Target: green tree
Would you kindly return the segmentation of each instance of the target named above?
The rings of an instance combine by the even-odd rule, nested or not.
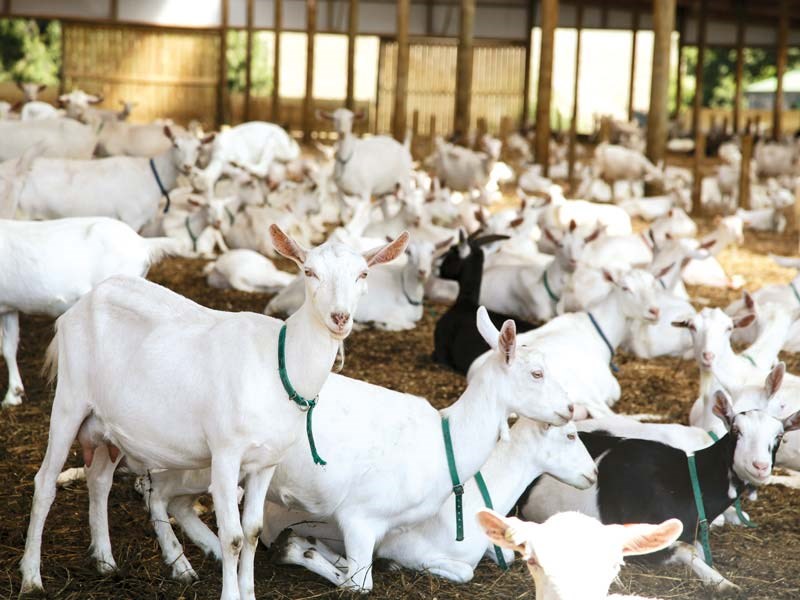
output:
[[[58,85],[61,69],[61,22],[50,20],[16,19],[0,19],[0,80],[11,80],[23,82],[35,82],[50,85]]]
[[[272,92],[272,68],[274,52],[274,38],[272,32],[254,32],[252,46],[251,83],[251,92],[255,95],[265,95]],[[238,92],[244,91],[246,82],[246,31],[229,31],[227,39],[227,68],[228,90]]]

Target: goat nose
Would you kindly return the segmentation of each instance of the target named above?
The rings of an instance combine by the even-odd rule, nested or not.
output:
[[[713,360],[715,356],[713,352],[706,351],[702,353],[702,356],[705,361],[709,363]]]
[[[656,307],[651,307],[648,312],[655,317],[658,318],[660,314],[660,309]]]
[[[758,471],[765,471],[769,469],[769,464],[765,462],[757,461],[753,461],[752,464],[754,468]]]
[[[570,415],[573,415],[575,410],[574,404],[570,403],[571,404],[568,404],[567,408]]]
[[[339,327],[343,327],[349,321],[350,317],[349,313],[341,312],[332,312],[330,316],[332,321]]]

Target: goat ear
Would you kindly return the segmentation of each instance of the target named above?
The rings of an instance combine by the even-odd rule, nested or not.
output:
[[[271,224],[269,230],[271,239],[274,249],[281,255],[293,261],[299,266],[303,265],[307,256],[307,251],[304,249],[291,238],[284,233],[276,224]]]
[[[623,556],[643,555],[662,550],[676,541],[683,532],[683,525],[680,520],[673,518],[658,525],[644,524],[636,524],[622,525],[622,550]]]
[[[715,242],[716,244],[716,239],[711,239],[702,244],[697,248],[700,250],[707,250],[714,246]]]
[[[585,243],[589,243],[597,239],[605,230],[605,225],[599,224],[593,232],[588,236],[584,240]]]
[[[657,279],[661,279],[660,278],[665,276],[674,267],[675,263],[673,262],[663,268],[657,273],[653,276]]]
[[[560,248],[563,244],[558,240],[557,240],[549,228],[545,227],[544,226],[543,231],[547,239],[556,246]]]
[[[798,411],[783,419],[783,423],[784,433],[800,429],[800,411]]]
[[[509,227],[512,228],[516,228],[524,222],[524,216],[521,216],[514,219],[509,223]]]
[[[743,328],[747,327],[752,324],[756,317],[756,315],[751,313],[746,315],[745,315],[734,320],[734,328]]]
[[[570,221],[569,226],[569,231],[570,233],[574,232],[577,227],[577,224],[575,220],[574,219]]]
[[[520,552],[526,560],[530,559],[531,553],[527,543],[520,537],[524,528],[534,528],[538,525],[531,523],[526,523],[514,517],[504,517],[489,509],[482,509],[477,512],[476,517],[481,528],[492,543],[498,546]]]
[[[91,95],[88,98],[88,102],[91,104],[98,104],[103,102],[104,98],[103,94],[95,96]]]
[[[39,84],[37,91],[40,92],[44,91],[47,87],[47,84]]]
[[[507,235],[501,234],[488,234],[473,240],[472,243],[475,247],[481,247],[485,245],[499,241],[503,241],[511,238]]]
[[[506,365],[510,365],[514,360],[516,349],[516,327],[515,322],[511,319],[509,319],[504,322],[499,334],[498,341],[499,349],[503,356]]]
[[[616,284],[616,280],[613,273],[607,269],[603,269],[602,272],[604,280],[612,284]]]
[[[691,320],[689,319],[683,319],[685,320],[673,321],[671,323],[672,326],[678,328],[691,328]]]
[[[365,259],[368,267],[391,262],[404,252],[409,242],[409,236],[408,232],[404,231],[392,241],[386,245],[363,253]]]
[[[215,139],[216,133],[211,133],[200,140],[201,144],[207,144],[211,143]]]
[[[735,416],[732,405],[728,396],[723,390],[716,390],[714,393],[714,405],[712,409],[714,415],[722,419],[725,424],[727,429],[731,428]]]
[[[453,238],[447,238],[436,243],[434,247],[434,254],[438,255],[439,254],[444,252],[450,248],[454,241]]]
[[[366,112],[362,109],[358,109],[353,115],[354,121],[359,121],[363,120],[366,116]]]
[[[175,137],[169,125],[164,125],[163,130],[164,135],[174,144],[175,142]]]
[[[491,320],[485,307],[481,306],[477,309],[476,318],[476,325],[480,334],[486,343],[493,349],[497,349],[500,333]]]
[[[784,362],[780,362],[770,371],[765,380],[765,392],[768,399],[772,398],[779,390],[782,384],[784,378],[786,367]]]
[[[755,302],[751,295],[747,291],[743,291],[743,300],[746,307],[750,312],[754,312],[756,307]]]

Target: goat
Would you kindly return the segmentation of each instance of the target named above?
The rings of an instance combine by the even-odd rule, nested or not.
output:
[[[224,237],[227,231],[233,224],[235,217],[237,197],[208,198],[188,192],[188,188],[177,188],[172,195],[177,197],[176,207],[163,216],[162,223],[164,234],[180,243],[183,256],[190,257],[212,258],[216,256],[217,247],[223,254],[229,250]],[[180,199],[185,199],[186,208],[180,208]]]
[[[74,439],[80,438],[87,466],[93,556],[102,574],[114,570],[107,520],[107,497],[120,453],[130,468],[141,474],[153,469],[209,469],[221,545],[224,600],[254,599],[253,564],[256,546],[263,523],[264,498],[277,465],[304,429],[305,413],[293,405],[303,400],[306,409],[310,409],[329,373],[340,344],[352,330],[352,317],[370,267],[393,260],[404,250],[408,237],[406,233],[391,243],[362,255],[341,245],[329,244],[306,251],[274,225],[271,229],[274,246],[305,273],[308,294],[305,304],[285,323],[252,313],[226,313],[205,308],[146,280],[112,277],[91,291],[58,320],[56,336],[48,355],[58,374],[47,452],[38,473],[21,569],[23,593],[42,588],[40,572],[41,541],[44,522],[55,495],[56,480]],[[244,473],[244,512],[240,519],[237,504],[237,484]],[[229,366],[221,370],[219,361],[228,359]],[[215,344],[206,344],[213,329]]]
[[[41,147],[41,156],[56,158],[89,160],[93,155],[97,141],[95,131],[88,126],[70,119],[56,118],[20,121],[8,120],[0,120],[0,138],[3,142],[0,146],[0,162],[21,157],[25,151],[35,147]]]
[[[520,340],[543,351],[547,356],[555,377],[572,398],[579,399],[583,407],[593,416],[609,414],[610,408],[620,397],[620,387],[610,368],[615,350],[624,338],[631,322],[637,320],[656,322],[659,316],[655,278],[645,271],[635,270],[620,274],[605,270],[602,274],[605,280],[612,284],[610,292],[586,312],[562,314],[536,329],[520,335]],[[487,355],[483,354],[473,362],[468,373],[468,381]],[[566,293],[562,301],[566,310],[571,310],[574,302]],[[576,372],[578,363],[582,367]]]
[[[436,322],[434,333],[434,350],[432,358],[435,362],[448,366],[465,375],[473,361],[487,351],[489,347],[475,325],[474,315],[479,305],[484,257],[481,246],[504,238],[504,236],[492,235],[468,239],[461,230],[459,243],[448,251],[443,258],[438,272],[441,278],[458,282],[458,295],[455,302]],[[512,317],[487,310],[490,319],[497,327]],[[518,318],[515,322],[519,334],[532,329],[533,325]]]
[[[288,285],[295,278],[291,274],[278,270],[271,261],[259,253],[246,249],[235,249],[224,253],[215,261],[208,264],[204,269],[208,284],[212,287],[223,289],[231,288],[241,291],[255,293],[274,293]]]
[[[541,524],[525,522],[515,517],[506,517],[493,511],[484,509],[477,512],[477,519],[490,541],[498,546],[520,552],[535,582],[536,600],[648,600],[644,598],[616,595],[607,596],[608,589],[619,572],[624,557],[648,554],[662,550],[677,540],[683,532],[683,524],[677,519],[669,519],[658,525],[643,524],[603,525],[598,520],[576,512],[562,512],[554,515]]]
[[[686,454],[683,450],[648,440],[617,438],[600,432],[579,434],[598,464],[598,479],[596,488],[578,491],[544,477],[534,486],[521,511],[525,518],[540,522],[560,510],[578,510],[608,523],[626,523],[642,521],[657,521],[676,516],[684,524],[680,539],[657,558],[690,566],[703,582],[719,591],[730,591],[739,589],[702,560],[694,546],[700,520],[692,488]],[[706,518],[711,522],[744,493],[765,483],[769,477],[776,452],[785,433],[800,428],[800,411],[784,419],[775,418],[766,411],[758,409],[736,413],[726,393],[717,389],[713,413],[723,421],[726,432],[715,444],[694,452]]]
[[[166,254],[174,254],[177,250],[173,241],[164,238],[146,239],[139,236],[128,226],[116,220],[104,218],[75,218],[38,222],[0,220],[0,326],[2,330],[2,351],[9,373],[9,387],[2,404],[8,406],[21,404],[25,394],[16,359],[19,336],[19,314],[42,314],[53,317],[59,316],[96,285],[111,275],[145,276],[150,266]]]

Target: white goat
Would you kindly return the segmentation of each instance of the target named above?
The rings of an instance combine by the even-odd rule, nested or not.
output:
[[[145,276],[149,268],[163,256],[177,251],[173,242],[164,238],[146,239],[139,236],[128,226],[116,220],[104,218],[78,218],[38,222],[0,220],[0,324],[2,328],[2,350],[9,374],[9,387],[2,405],[20,405],[24,396],[24,389],[16,360],[16,354],[19,340],[19,313],[59,316],[96,285],[111,275]]]
[[[63,116],[63,112],[47,102],[35,101],[30,101],[23,106],[20,115],[21,121],[48,119],[55,119]]]
[[[683,532],[683,524],[677,519],[670,519],[658,525],[641,524],[615,525],[603,525],[598,520],[577,512],[564,512],[554,515],[541,524],[522,521],[514,517],[506,517],[489,510],[482,510],[477,513],[478,521],[492,543],[519,552],[526,563],[535,582],[536,600],[602,600],[606,598],[620,600],[633,597],[616,595],[607,596],[608,588],[617,576],[625,556],[649,554],[664,549],[677,540]]]
[[[179,243],[182,250],[182,255],[188,257],[215,258],[217,247],[223,254],[229,250],[224,235],[234,222],[236,209],[237,197],[209,198],[196,194],[190,193],[188,188],[179,188],[172,193],[177,199],[175,207],[162,217],[162,227],[165,235]],[[186,208],[181,207],[185,203]]]
[[[643,153],[620,146],[602,143],[595,150],[594,161],[595,174],[610,182],[621,180],[634,181],[642,179],[646,181],[661,181],[663,177],[663,171],[657,167],[645,157]]]
[[[274,293],[290,284],[295,277],[291,274],[278,270],[271,261],[259,253],[246,249],[234,249],[224,253],[215,261],[205,266],[204,273],[210,286],[223,289],[231,288],[241,291],[255,293]]]
[[[115,569],[108,532],[107,500],[118,455],[122,452],[129,467],[142,475],[152,469],[208,469],[221,543],[223,580],[222,600],[254,599],[253,560],[263,521],[264,499],[275,469],[303,431],[306,415],[295,403],[308,409],[327,378],[340,344],[352,330],[352,319],[369,267],[393,260],[406,247],[407,234],[363,256],[348,248],[329,243],[307,252],[273,225],[273,245],[306,274],[307,302],[285,323],[253,313],[228,313],[204,308],[164,288],[142,280],[119,277],[106,280],[61,317],[49,355],[59,375],[52,411],[48,447],[36,483],[22,566],[22,592],[43,588],[40,573],[41,541],[44,522],[55,495],[56,480],[74,440],[80,438],[87,464],[93,557],[103,574]],[[239,475],[244,475],[244,510],[240,519],[237,503]],[[207,343],[212,330],[215,344]]]
[[[70,119],[49,119],[20,121],[6,120],[0,121],[0,138],[3,142],[0,146],[0,161],[4,161],[22,156],[25,151],[34,147],[42,147],[41,155],[53,158],[78,159],[91,159],[98,139],[91,127]]]

